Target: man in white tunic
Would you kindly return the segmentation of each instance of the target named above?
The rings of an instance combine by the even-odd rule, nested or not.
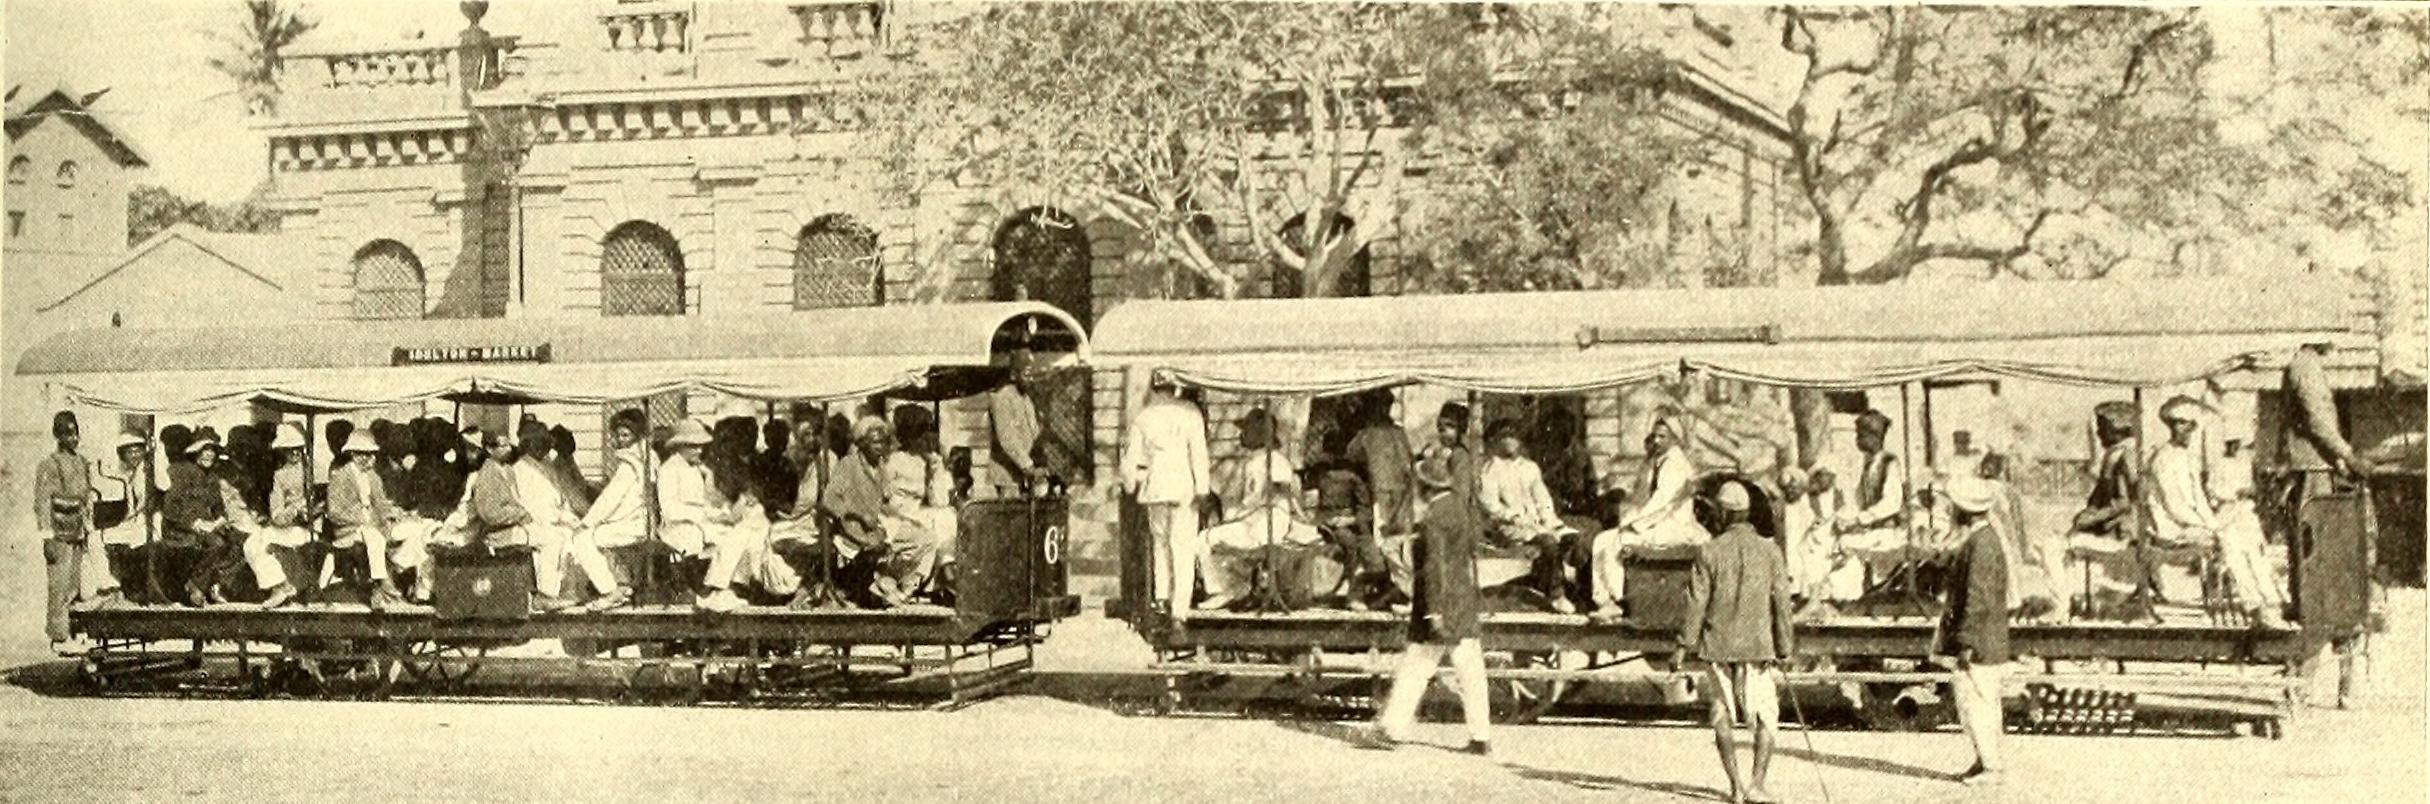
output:
[[[1694,518],[1694,488],[1698,470],[1685,454],[1674,425],[1668,419],[1656,421],[1645,438],[1647,461],[1636,490],[1637,506],[1613,528],[1597,535],[1593,543],[1596,614],[1604,618],[1617,617],[1625,593],[1624,555],[1638,551],[1699,546],[1713,538]]]
[[[1186,619],[1191,609],[1198,557],[1201,550],[1197,504],[1212,488],[1204,418],[1198,409],[1179,397],[1179,386],[1173,378],[1160,373],[1151,378],[1148,400],[1132,420],[1123,451],[1126,486],[1144,510],[1154,558],[1155,583],[1152,593],[1166,603],[1175,619]]]
[[[2278,630],[2289,627],[2283,616],[2284,602],[2263,551],[2263,538],[2257,518],[2249,516],[2223,517],[2213,506],[2203,475],[2203,458],[2198,437],[2200,402],[2180,395],[2163,404],[2160,417],[2171,433],[2169,441],[2154,448],[2146,464],[2146,505],[2156,539],[2162,543],[2185,544],[2214,543],[2234,585],[2238,604],[2249,613],[2255,626]]]

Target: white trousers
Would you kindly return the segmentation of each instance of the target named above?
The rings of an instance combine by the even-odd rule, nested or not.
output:
[[[242,550],[245,561],[255,577],[256,585],[266,591],[289,582],[282,564],[271,552],[272,547],[299,547],[310,542],[312,538],[311,531],[299,526],[267,526],[248,536]]]
[[[427,569],[428,557],[426,542],[433,528],[418,524],[426,521],[408,517],[385,530],[375,527],[362,527],[339,535],[336,544],[341,547],[348,547],[359,542],[364,545],[371,576],[374,581],[393,582],[391,567],[411,567]],[[334,557],[324,559],[320,583],[325,586],[334,575]]]
[[[1196,508],[1187,503],[1152,503],[1143,505],[1152,548],[1155,582],[1152,593],[1159,599],[1170,603],[1175,610],[1186,610],[1192,605],[1197,563],[1205,548],[1199,533]]]
[[[1408,645],[1395,670],[1392,683],[1376,724],[1386,736],[1396,740],[1402,739],[1413,725],[1418,706],[1447,651],[1457,680],[1456,692],[1461,701],[1463,716],[1470,738],[1475,741],[1490,740],[1490,706],[1485,668],[1480,641],[1471,637],[1448,646],[1429,642],[1413,642]]]
[[[1954,702],[1962,729],[1967,734],[1982,767],[1992,770],[2001,770],[2000,744],[2004,720],[2002,698],[2007,665],[1986,665],[1961,662],[1953,680]]]
[[[660,529],[662,540],[679,551],[689,555],[708,557],[709,562],[702,585],[709,590],[728,589],[739,577],[749,580],[745,573],[756,575],[763,558],[768,552],[770,526],[765,521],[748,518],[733,526],[692,522],[670,523]]]
[[[2275,612],[2285,605],[2285,597],[2278,586],[2275,572],[2267,558],[2261,524],[2249,501],[2238,501],[2220,510],[2221,529],[2218,539],[2221,560],[2235,587],[2236,600],[2244,609],[2267,608]]]

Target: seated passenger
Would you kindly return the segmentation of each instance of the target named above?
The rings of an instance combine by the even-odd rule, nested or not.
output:
[[[2102,451],[2094,468],[2094,481],[2085,506],[2073,519],[2071,534],[2124,542],[2132,535],[2137,467],[2136,408],[2132,403],[2112,399],[2095,407],[2095,434]]]
[[[835,517],[841,529],[836,544],[840,558],[870,562],[877,570],[870,592],[888,606],[904,605],[929,577],[934,565],[937,541],[921,522],[896,509],[888,493],[883,467],[894,448],[893,427],[880,417],[868,416],[853,427],[854,441],[852,454],[836,462],[821,497],[821,506]]]
[[[260,604],[264,608],[275,608],[292,601],[298,593],[274,548],[297,549],[311,542],[320,513],[312,500],[305,472],[305,435],[299,424],[281,424],[269,450],[277,464],[265,519],[244,543],[244,556],[258,586],[267,591],[268,597]]]
[[[643,495],[645,469],[642,440],[647,430],[646,419],[640,410],[628,408],[619,411],[612,417],[608,435],[612,451],[606,483],[578,524],[573,537],[577,543],[587,542],[591,549],[604,551],[639,544],[647,538],[647,502]]]
[[[1318,543],[1328,535],[1298,515],[1300,497],[1297,470],[1290,458],[1282,452],[1271,412],[1255,408],[1238,420],[1241,451],[1211,468],[1211,485],[1222,507],[1221,520],[1202,529],[1200,543],[1206,550],[1200,561],[1200,575],[1209,596],[1197,605],[1199,609],[1221,609],[1236,600],[1245,585],[1242,577],[1255,571],[1244,558],[1271,546],[1303,546]],[[1344,541],[1354,567],[1361,537],[1343,532],[1335,536]],[[1372,551],[1372,539],[1365,539],[1366,549]]]
[[[1615,527],[1596,536],[1593,543],[1596,615],[1607,619],[1619,617],[1625,590],[1624,555],[1638,551],[1699,546],[1713,538],[1695,519],[1694,494],[1698,471],[1680,445],[1675,426],[1667,419],[1660,419],[1650,428],[1645,440],[1646,463],[1633,498],[1638,503]]]
[[[713,480],[702,456],[712,441],[708,428],[688,418],[675,427],[666,442],[672,454],[659,466],[657,491],[661,540],[684,555],[708,557],[709,563],[695,607],[708,612],[732,612],[746,604],[732,587],[746,571],[755,570],[767,532],[736,527],[731,507],[713,498]]]
[[[334,538],[333,546],[342,549],[362,546],[375,587],[369,605],[377,611],[407,602],[395,579],[406,570],[424,568],[427,558],[425,545],[412,534],[392,533],[397,514],[387,490],[372,465],[378,450],[367,431],[353,431],[341,449],[342,462],[330,477],[327,498],[327,515]],[[427,599],[427,572],[419,572],[415,580],[417,598]],[[330,562],[324,562],[323,580],[331,574]]]
[[[890,500],[894,509],[919,521],[936,540],[935,587],[950,590],[955,561],[955,545],[958,534],[958,514],[951,504],[953,481],[938,447],[936,427],[925,409],[910,404],[896,408],[898,435],[902,436],[903,448],[888,456],[885,466]]]
[[[1867,410],[1856,419],[1856,440],[1860,455],[1858,473],[1845,505],[1840,508],[1835,520],[1842,552],[1864,563],[1877,582],[1910,558],[1911,536],[1907,527],[1907,507],[1911,494],[1897,456],[1885,449],[1890,419],[1879,411]]]
[[[619,584],[605,558],[591,542],[573,538],[580,520],[562,495],[560,474],[547,458],[555,441],[546,427],[535,420],[520,424],[518,446],[500,458],[511,469],[515,499],[527,519],[507,532],[509,541],[534,547],[536,589],[534,604],[537,611],[554,611],[571,606],[564,593],[564,567],[569,558],[609,607],[620,605],[630,597],[630,591]]]
[[[147,442],[141,434],[121,433],[112,444],[113,458],[95,462],[93,484],[97,498],[94,509],[95,540],[91,549],[101,551],[103,563],[111,578],[101,588],[116,587],[131,597],[142,592],[143,576],[138,571],[144,558],[137,553],[153,540],[152,518],[158,511],[159,498],[146,474]]]
[[[232,527],[215,468],[223,450],[215,434],[206,430],[197,434],[184,451],[184,458],[170,467],[170,488],[164,499],[164,538],[158,559],[165,566],[168,583],[174,586],[178,601],[198,608],[214,600],[218,593],[212,587],[221,578],[225,556],[233,551],[231,543],[240,537]]]
[[[1552,611],[1564,614],[1574,613],[1567,570],[1574,562],[1570,555],[1584,539],[1560,518],[1537,464],[1521,455],[1515,421],[1501,420],[1488,427],[1486,437],[1489,456],[1479,471],[1478,503],[1488,522],[1488,538],[1505,546],[1530,545],[1536,549],[1533,574],[1535,588],[1547,597]]]
[[[2259,520],[2247,512],[2229,518],[2214,507],[2202,476],[2203,459],[2198,439],[2200,402],[2178,395],[2161,408],[2160,417],[2170,431],[2170,440],[2153,450],[2142,478],[2147,486],[2146,501],[2155,541],[2167,545],[2213,545],[2233,584],[2236,602],[2260,628],[2278,629],[2289,627],[2284,617],[2285,602],[2264,552],[2264,541]]]

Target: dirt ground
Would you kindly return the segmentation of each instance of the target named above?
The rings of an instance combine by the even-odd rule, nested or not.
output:
[[[1225,801],[1528,799],[1537,801],[1661,802],[1712,799],[1725,791],[1707,731],[1674,725],[1589,724],[1502,727],[1490,760],[1445,751],[1463,739],[1458,725],[1428,723],[1418,738],[1424,743],[1391,753],[1364,751],[1343,742],[1344,723],[1230,717],[1130,717],[1109,708],[1034,696],[1005,697],[955,713],[525,704],[51,698],[19,684],[0,686],[0,801],[323,800],[433,801],[705,800]],[[2009,737],[2010,779],[1993,789],[1968,788],[1946,779],[1970,760],[1965,741],[1954,730],[1924,734],[1789,731],[1773,774],[1773,790],[1789,802],[2167,802],[2420,800],[2425,786],[2424,699],[2425,596],[2418,589],[2393,593],[2390,631],[2374,644],[2368,692],[2354,711],[2310,710],[2291,722],[2286,740],[2229,737]],[[40,554],[27,534],[20,476],[0,476],[0,668],[55,675],[65,666],[48,657],[40,628]],[[1148,652],[1117,623],[1089,618],[1066,625],[1041,658],[1041,666],[1066,673],[1138,669]]]

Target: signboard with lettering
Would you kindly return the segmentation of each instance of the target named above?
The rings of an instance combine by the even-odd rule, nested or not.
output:
[[[550,361],[550,344],[542,343],[529,345],[452,346],[430,347],[396,347],[393,351],[392,366],[476,363],[545,363]]]

